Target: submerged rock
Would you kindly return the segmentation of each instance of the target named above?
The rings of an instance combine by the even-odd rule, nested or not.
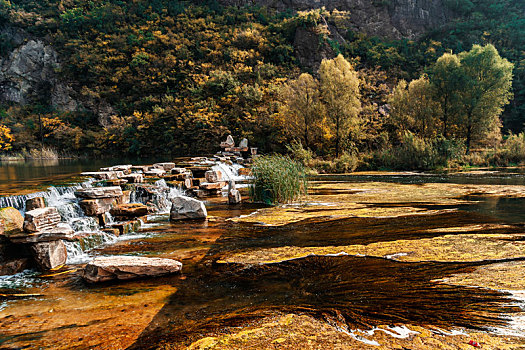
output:
[[[46,242],[33,244],[31,248],[35,260],[41,269],[44,270],[52,269],[65,264],[67,260],[67,253],[65,245],[63,241],[59,240],[58,241]]]
[[[175,260],[169,259],[124,256],[113,256],[111,257],[100,257],[95,259],[86,265],[82,273],[82,277],[88,282],[93,283],[110,281],[115,280],[124,280],[165,275],[180,272],[183,264]]]
[[[61,217],[56,208],[54,207],[47,207],[45,208],[40,208],[31,210],[26,212],[23,227],[24,231],[29,232],[40,232],[56,228],[61,221]]]
[[[4,235],[8,236],[12,234],[20,233],[22,231],[24,223],[24,219],[21,213],[16,209],[12,207],[0,208],[0,219],[3,223],[4,229]]]
[[[207,216],[207,211],[205,206],[203,202],[193,198],[182,196],[176,197],[171,200],[172,204],[170,215],[170,220],[172,221],[194,219],[205,219]]]

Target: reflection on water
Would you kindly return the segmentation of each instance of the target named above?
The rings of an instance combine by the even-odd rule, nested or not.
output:
[[[377,258],[345,256],[333,257],[309,257],[276,264],[244,268],[233,266],[205,269],[183,283],[180,290],[174,294],[136,343],[134,349],[153,348],[160,340],[186,344],[207,331],[238,324],[247,320],[263,316],[269,311],[299,312],[322,318],[339,317],[351,328],[369,329],[376,325],[398,323],[449,327],[485,328],[491,326],[504,325],[505,321],[499,315],[519,311],[518,307],[509,305],[510,301],[503,293],[473,288],[451,286],[429,282],[431,278],[471,269],[473,265],[433,263],[416,264],[395,262]]]
[[[0,196],[29,193],[45,189],[50,186],[72,183],[79,181],[74,177],[82,172],[89,171],[96,171],[100,168],[118,164],[128,164],[132,163],[137,165],[146,164],[150,164],[156,161],[155,159],[60,159],[58,160],[40,160],[5,162],[0,162]]]
[[[475,201],[476,204],[461,206],[461,209],[471,212],[474,212],[495,218],[505,223],[516,224],[521,224],[525,225],[525,198],[514,198],[494,196],[495,197],[487,196],[466,196],[465,199]]]

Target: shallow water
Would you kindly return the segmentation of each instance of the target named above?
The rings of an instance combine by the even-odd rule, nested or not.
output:
[[[151,216],[141,232],[131,239],[121,239],[110,245],[92,250],[90,256],[126,254],[179,259],[184,265],[183,274],[152,279],[97,285],[86,285],[76,271],[81,265],[68,266],[57,272],[62,274],[46,277],[26,275],[5,283],[3,287],[27,293],[42,293],[40,297],[5,301],[0,311],[0,326],[6,333],[0,337],[0,347],[11,348],[21,347],[68,348],[154,348],[161,342],[186,346],[208,334],[220,334],[276,313],[293,313],[309,315],[329,323],[335,319],[350,329],[371,329],[380,325],[418,325],[426,327],[439,327],[447,331],[459,329],[504,329],[509,326],[512,316],[523,311],[524,305],[518,303],[506,291],[451,285],[436,281],[458,273],[469,273],[482,266],[491,265],[493,261],[459,262],[402,262],[384,258],[360,256],[312,256],[269,264],[222,264],[216,262],[237,252],[257,251],[263,248],[337,246],[429,238],[465,234],[460,228],[475,225],[494,225],[467,232],[483,235],[523,233],[521,225],[497,225],[524,223],[523,198],[502,198],[483,196],[462,197],[469,204],[395,203],[368,203],[369,207],[409,206],[438,211],[438,213],[392,217],[352,217],[336,218],[326,221],[306,220],[277,227],[235,223],[227,219],[251,214],[262,206],[246,203],[233,209],[224,204],[225,198],[213,198],[207,204],[210,219],[206,222],[169,223],[166,215]],[[507,175],[504,182],[520,183],[521,175]],[[333,195],[334,191],[314,191],[320,197]],[[381,175],[375,175],[373,181],[382,181]],[[485,184],[493,180],[476,179]],[[384,182],[391,182],[393,178],[386,176]],[[343,194],[352,195],[350,189]]]

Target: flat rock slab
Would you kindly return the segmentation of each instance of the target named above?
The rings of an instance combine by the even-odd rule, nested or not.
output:
[[[96,187],[80,189],[74,192],[77,197],[89,199],[110,198],[122,197],[123,193],[121,187],[117,186],[110,187]]]
[[[180,272],[183,264],[178,261],[170,259],[141,257],[127,256],[112,256],[110,257],[100,257],[87,264],[82,272],[82,276],[86,281],[91,283],[104,282],[115,280],[125,280],[148,277],[160,276]]]
[[[143,216],[148,214],[148,208],[146,205],[139,203],[130,203],[128,204],[121,204],[116,206],[110,210],[110,214],[114,216],[133,217],[138,217]]]
[[[56,208],[54,207],[45,207],[31,210],[26,212],[23,227],[25,232],[35,232],[46,231],[54,229],[61,221],[61,217]]]
[[[71,241],[75,239],[75,233],[72,227],[67,223],[58,223],[56,227],[48,229],[44,231],[32,232],[26,232],[10,236],[9,238],[12,243],[34,243],[55,241],[60,240],[64,240]]]

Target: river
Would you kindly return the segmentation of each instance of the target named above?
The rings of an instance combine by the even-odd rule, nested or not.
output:
[[[522,168],[501,171],[436,174],[400,173],[363,173],[341,176],[329,175],[312,178],[309,198],[302,203],[275,208],[245,202],[236,208],[229,207],[222,196],[206,199],[209,217],[206,222],[169,223],[167,214],[151,215],[140,231],[98,246],[86,252],[85,259],[105,255],[134,255],[177,259],[183,263],[183,274],[158,278],[98,285],[88,285],[78,276],[85,260],[79,260],[51,273],[40,274],[30,271],[11,277],[0,277],[0,286],[5,290],[39,294],[32,298],[3,301],[0,307],[0,348],[92,348],[109,349],[132,348],[198,349],[265,348],[408,348],[419,349],[445,347],[462,348],[473,342],[492,348],[525,348],[525,274],[525,233],[525,178]],[[21,171],[2,169],[0,184],[10,187],[8,194],[27,192],[27,182],[41,181],[42,186],[57,183],[82,171],[98,168],[100,163],[59,166],[52,171],[37,170],[34,178]],[[7,177],[14,172],[18,180]]]

